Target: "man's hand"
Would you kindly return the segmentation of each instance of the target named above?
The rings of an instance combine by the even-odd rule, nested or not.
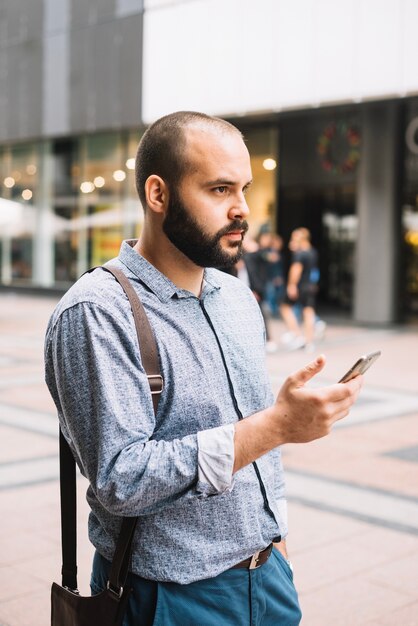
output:
[[[340,383],[315,389],[306,387],[306,383],[322,370],[325,364],[325,357],[321,356],[287,378],[280,390],[274,405],[237,423],[235,429],[235,455],[234,472],[245,466],[279,445],[287,443],[302,443],[312,441],[328,434],[333,424],[347,415],[357,397],[362,385],[362,376],[358,376],[347,383]]]
[[[307,382],[322,370],[325,364],[325,357],[321,356],[287,378],[279,392],[270,417],[270,426],[275,437],[283,443],[305,443],[323,437],[329,433],[333,424],[337,421],[347,416],[360,391],[363,377],[359,376],[348,383],[341,384],[337,383],[330,386],[313,389],[305,386]]]
[[[296,284],[288,284],[287,287],[287,294],[290,300],[297,300],[299,293],[298,288]]]

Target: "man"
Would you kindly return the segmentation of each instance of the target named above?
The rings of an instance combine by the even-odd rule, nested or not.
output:
[[[281,306],[281,313],[288,330],[284,339],[290,349],[304,348],[308,351],[314,351],[313,343],[315,330],[315,298],[317,290],[318,274],[318,254],[311,244],[311,238],[309,230],[305,228],[297,228],[292,232],[289,245],[292,254],[287,283],[286,296]],[[295,313],[295,307],[300,307],[302,311],[303,333]]]
[[[145,214],[140,241],[123,243],[119,257],[111,262],[123,270],[140,296],[155,333],[165,385],[155,418],[148,383],[141,363],[130,305],[111,275],[100,269],[82,277],[66,294],[50,320],[46,340],[46,379],[58,410],[61,426],[81,469],[90,482],[87,496],[90,505],[89,536],[96,549],[91,584],[93,594],[105,587],[122,516],[140,516],[134,542],[129,584],[134,590],[124,625],[226,626],[300,624],[300,611],[285,548],[287,528],[283,473],[279,445],[289,442],[306,442],[326,435],[335,421],[346,416],[360,389],[361,379],[312,391],[304,386],[325,365],[323,356],[288,378],[274,401],[265,369],[264,332],[260,309],[248,288],[235,278],[211,268],[235,263],[239,259],[249,211],[244,197],[252,179],[249,155],[240,132],[227,122],[198,113],[179,111],[155,122],[142,137],[136,160],[136,183]]]

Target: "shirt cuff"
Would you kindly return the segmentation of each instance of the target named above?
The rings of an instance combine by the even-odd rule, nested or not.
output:
[[[197,432],[198,446],[198,479],[197,490],[204,496],[216,495],[232,489],[233,483],[234,447],[234,441],[235,427],[233,423],[227,425],[203,431]]]

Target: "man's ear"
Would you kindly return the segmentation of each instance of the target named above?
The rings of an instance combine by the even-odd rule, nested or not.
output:
[[[155,213],[165,213],[169,198],[167,185],[161,177],[157,175],[150,175],[145,182],[145,194],[147,207]]]

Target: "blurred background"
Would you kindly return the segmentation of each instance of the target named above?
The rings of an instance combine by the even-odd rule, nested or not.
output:
[[[287,240],[292,228],[303,225],[311,230],[315,247],[320,250],[321,278],[319,304],[356,321],[376,323],[418,320],[418,42],[415,31],[418,5],[414,0],[348,0],[343,3],[319,0],[0,0],[0,286],[65,289],[87,268],[116,255],[120,240],[140,233],[142,216],[134,185],[133,169],[136,146],[146,125],[167,112],[190,108],[221,116],[235,123],[245,135],[251,155],[255,183],[249,195],[252,233],[267,222]]]

